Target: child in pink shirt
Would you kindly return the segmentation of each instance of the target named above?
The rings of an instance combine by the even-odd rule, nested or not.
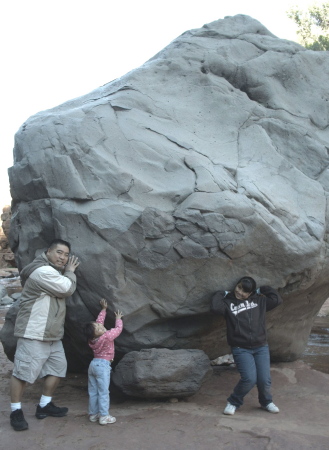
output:
[[[115,328],[108,330],[104,327],[104,323],[106,315],[107,303],[105,299],[101,299],[100,303],[102,307],[102,309],[97,318],[96,322],[90,322],[85,327],[85,333],[87,337],[89,346],[93,349],[94,358],[91,362],[88,371],[89,414],[90,421],[94,422],[99,421],[99,424],[104,425],[115,422],[117,419],[109,414],[110,402],[109,391],[111,367],[111,362],[113,361],[115,352],[114,345],[114,339],[118,337],[122,332],[123,326],[122,318],[123,314],[119,311],[115,312],[116,321],[115,322]]]

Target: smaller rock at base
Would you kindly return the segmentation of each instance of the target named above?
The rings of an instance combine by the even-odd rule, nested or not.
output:
[[[0,268],[0,278],[3,278],[12,277],[12,273],[2,269],[2,271]]]
[[[6,295],[7,296],[4,296],[1,300],[1,305],[8,305],[13,303],[15,301],[12,298]]]
[[[127,395],[134,397],[145,398],[182,398],[194,395],[212,372],[209,358],[202,350],[192,349],[184,349],[174,350],[153,348],[130,352],[124,356],[115,368],[112,379],[115,385],[123,392]]]

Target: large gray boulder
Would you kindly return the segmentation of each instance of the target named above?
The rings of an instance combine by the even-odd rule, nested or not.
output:
[[[71,367],[85,366],[90,358],[81,334],[82,323],[98,316],[100,297],[107,298],[111,309],[124,311],[124,331],[117,341],[117,355],[145,348],[195,348],[204,350],[211,359],[228,353],[223,319],[209,315],[209,301],[215,290],[232,288],[240,275],[253,275],[259,284],[268,284],[280,289],[285,303],[268,315],[269,335],[273,360],[293,360],[303,352],[314,317],[329,294],[328,245],[328,207],[329,172],[328,168],[329,106],[328,95],[329,61],[327,52],[307,51],[298,44],[277,38],[257,21],[247,16],[240,15],[213,22],[183,34],[142,66],[84,96],[33,116],[24,123],[16,135],[13,166],[9,171],[13,202],[10,245],[16,256],[18,267],[22,268],[55,236],[69,240],[82,263],[78,271],[78,289],[68,304],[65,345]],[[113,314],[105,324],[113,326]]]
[[[139,352],[135,351],[127,353],[116,366],[112,379],[114,383],[121,391],[127,395],[139,398],[180,398],[192,396],[199,390],[208,377],[212,372],[209,358],[202,350],[195,350],[144,349]]]

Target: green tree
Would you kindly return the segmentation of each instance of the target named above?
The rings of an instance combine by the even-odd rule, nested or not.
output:
[[[320,5],[316,4],[309,6],[307,10],[302,10],[297,6],[293,7],[289,10],[287,12],[288,17],[294,21],[298,28],[297,33],[300,39],[300,43],[309,49],[320,51],[321,50],[329,50],[329,2]]]

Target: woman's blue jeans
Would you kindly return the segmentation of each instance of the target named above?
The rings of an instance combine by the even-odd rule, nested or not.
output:
[[[88,373],[88,382],[89,404],[89,414],[92,415],[98,414],[101,416],[106,416],[109,414],[110,402],[109,390],[110,380],[111,366],[110,362],[104,359],[94,358],[91,362],[89,366]]]
[[[272,402],[271,387],[270,360],[269,347],[267,345],[251,349],[236,347],[232,347],[232,352],[236,365],[241,377],[233,392],[228,398],[228,402],[237,407],[242,406],[244,397],[257,384],[259,404],[264,407]]]

